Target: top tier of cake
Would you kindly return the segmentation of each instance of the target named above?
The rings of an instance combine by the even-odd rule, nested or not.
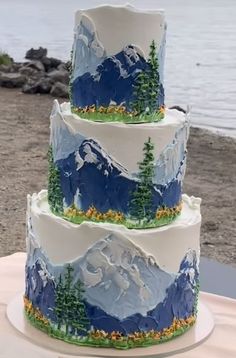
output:
[[[110,222],[124,225],[130,228],[150,228],[170,223],[181,211],[181,195],[182,183],[185,172],[186,156],[189,123],[187,115],[174,109],[164,109],[163,71],[166,27],[163,13],[159,11],[142,11],[129,6],[101,6],[90,10],[78,11],[76,15],[75,38],[72,60],[71,85],[71,103],[59,105],[56,101],[51,116],[51,154],[48,197],[51,210],[61,214],[65,218],[79,225],[82,221]]]
[[[164,104],[163,72],[165,49],[166,26],[163,11],[154,11],[138,10],[129,5],[123,6],[109,6],[105,5],[93,9],[78,11],[76,15],[75,26],[75,35],[73,48],[71,86],[71,101],[74,108],[99,108],[113,106],[122,106],[123,110],[137,114],[154,112]]]

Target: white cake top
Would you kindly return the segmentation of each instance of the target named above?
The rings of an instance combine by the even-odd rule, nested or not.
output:
[[[157,50],[159,49],[165,30],[165,19],[163,10],[144,10],[138,9],[128,4],[124,6],[103,5],[91,9],[81,10],[77,11],[75,17],[75,29],[79,25],[81,21],[86,22],[86,18],[89,19],[88,23],[93,22],[93,29],[96,29],[99,36],[99,40],[103,45],[106,50],[107,55],[113,55],[117,53],[128,44],[132,44],[141,48],[146,58],[150,51],[150,41],[155,40],[157,44]]]
[[[51,143],[53,144],[55,161],[60,159],[67,158],[69,154],[74,151],[70,147],[69,139],[66,140],[64,129],[67,129],[73,136],[80,135],[86,138],[92,138],[103,145],[101,146],[119,163],[131,173],[138,171],[138,163],[143,155],[143,144],[150,136],[155,147],[155,161],[157,161],[163,151],[169,149],[175,153],[172,156],[172,161],[178,165],[181,150],[186,148],[188,136],[189,122],[188,116],[181,112],[176,110],[170,110],[166,109],[165,118],[159,122],[155,123],[129,124],[117,122],[96,122],[81,118],[77,115],[71,112],[70,102],[59,105],[55,100],[51,118]],[[67,149],[62,149],[62,144],[65,148],[65,141],[68,145]],[[60,129],[63,130],[63,134],[59,135]]]

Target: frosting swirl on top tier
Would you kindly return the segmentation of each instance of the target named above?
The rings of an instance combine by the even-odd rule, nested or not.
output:
[[[152,180],[150,185],[151,209],[154,218],[157,210],[169,208],[175,211],[164,212],[173,218],[178,211],[181,200],[181,193],[182,181],[185,173],[186,153],[186,148],[189,130],[188,116],[176,110],[167,110],[163,121],[155,123],[127,124],[114,122],[104,123],[99,123],[82,119],[71,111],[69,102],[61,105],[55,100],[51,118],[51,143],[53,152],[54,164],[58,168],[63,197],[64,207],[74,206],[86,213],[91,207],[95,207],[98,213],[105,214],[110,210],[118,212],[126,217],[131,214],[130,204],[135,190],[140,182],[140,163],[145,155],[143,149],[149,140],[152,146],[152,162],[151,166]]]
[[[155,50],[158,62],[158,68],[156,69],[159,85],[156,101],[158,107],[164,104],[163,74],[164,66],[166,31],[166,27],[163,10],[153,11],[139,10],[131,6],[112,6],[104,5],[92,9],[77,11],[75,19],[75,33],[73,49],[72,66],[71,95],[72,105],[76,107],[94,106],[124,105],[129,111],[135,98],[134,89],[138,76],[142,71],[146,71],[149,67],[148,62],[152,40],[155,44]]]

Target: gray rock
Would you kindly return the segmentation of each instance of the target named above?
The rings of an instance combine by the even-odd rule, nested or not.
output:
[[[25,58],[27,59],[34,60],[41,60],[42,58],[47,56],[47,49],[45,48],[39,47],[38,49],[34,49],[32,48],[26,52]]]
[[[26,81],[26,77],[23,75],[19,73],[2,73],[4,72],[0,73],[0,85],[3,87],[11,88],[22,87]]]
[[[69,84],[69,75],[68,71],[64,70],[55,70],[48,73],[48,77],[54,81],[52,82],[59,82],[63,83],[67,85]]]
[[[38,71],[33,68],[27,66],[23,66],[19,69],[19,73],[20,73],[28,77],[33,76],[38,72]]]
[[[43,78],[37,82],[37,93],[45,94],[50,93],[50,92],[52,88],[52,84],[53,86],[51,79],[49,78]]]
[[[13,63],[11,68],[11,72],[18,72],[21,67],[22,67],[23,63]]]
[[[0,66],[0,72],[11,72],[12,66],[13,65],[7,65],[3,64],[1,65]]]
[[[24,84],[22,88],[22,92],[26,94],[36,94],[37,92],[37,87],[35,83],[33,81],[33,83],[30,81],[28,81],[28,82]]]
[[[35,81],[33,79],[29,79],[27,83],[23,86],[22,91],[23,93],[32,94],[40,93],[41,94],[45,94],[50,93],[52,86],[52,82],[50,79],[45,77]]]
[[[30,61],[29,63],[25,64],[25,67],[29,67],[35,69],[35,70],[44,72],[45,70],[45,68],[41,61],[35,60]]]
[[[50,90],[50,94],[56,97],[60,97],[67,98],[69,97],[69,90],[68,86],[60,82],[56,82],[52,87],[51,92]]]
[[[42,58],[41,61],[45,67],[46,71],[49,72],[50,70],[54,70],[54,69],[58,68],[58,67],[62,62],[61,60],[54,58],[50,57],[50,58],[45,56],[45,57]]]

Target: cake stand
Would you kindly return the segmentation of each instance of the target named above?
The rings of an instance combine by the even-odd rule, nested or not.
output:
[[[110,358],[116,357],[129,358],[134,358],[138,357],[149,358],[166,357],[192,349],[204,342],[210,335],[213,331],[214,327],[214,322],[212,314],[206,306],[199,299],[198,312],[198,317],[196,322],[187,332],[180,336],[173,339],[168,342],[143,348],[137,348],[126,350],[121,350],[109,348],[98,348],[78,346],[54,339],[32,326],[25,317],[23,303],[23,294],[20,294],[13,299],[9,304],[7,308],[7,316],[11,324],[29,341],[41,347],[58,353],[65,354],[72,357],[78,356],[76,357]]]

